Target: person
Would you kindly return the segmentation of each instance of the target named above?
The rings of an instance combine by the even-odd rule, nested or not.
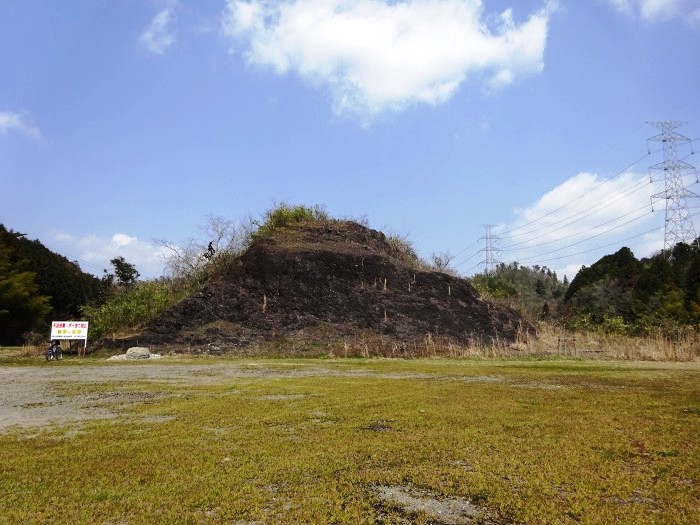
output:
[[[215,253],[215,249],[213,247],[212,241],[210,241],[207,249],[208,253],[206,256],[207,258],[211,258]]]

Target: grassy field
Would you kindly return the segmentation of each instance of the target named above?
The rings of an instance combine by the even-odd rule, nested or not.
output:
[[[511,361],[348,359],[300,360],[159,360],[165,372],[196,365],[187,381],[154,380],[89,380],[92,371],[116,366],[99,360],[68,356],[59,364],[7,354],[1,354],[0,364],[71,367],[84,379],[52,382],[56,394],[67,398],[77,392],[110,403],[117,417],[43,428],[12,428],[0,433],[0,524],[60,523],[117,525],[136,524],[246,524],[339,523],[424,524],[473,523],[700,524],[700,363],[657,363],[562,360]],[[115,370],[156,364],[120,364]],[[20,366],[19,372],[32,373],[33,368]]]

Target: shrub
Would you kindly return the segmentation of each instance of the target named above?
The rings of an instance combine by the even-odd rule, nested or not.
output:
[[[283,203],[267,211],[264,215],[264,221],[253,235],[255,237],[264,237],[269,235],[277,230],[288,226],[305,222],[326,221],[330,219],[327,213],[321,206],[308,207],[303,205],[290,205]]]
[[[166,281],[149,281],[140,283],[132,288],[123,290],[112,297],[104,304],[94,307],[87,307],[83,308],[83,314],[90,323],[91,336],[97,338],[135,328],[176,303],[184,297],[189,291],[185,288],[179,288]]]
[[[421,259],[417,253],[413,244],[409,239],[407,234],[390,233],[386,236],[386,240],[392,250],[391,255],[400,261],[418,270],[430,271],[436,269]]]
[[[601,327],[604,332],[609,334],[624,335],[628,334],[630,331],[630,327],[625,323],[624,319],[620,316],[613,316],[605,315],[602,323]]]

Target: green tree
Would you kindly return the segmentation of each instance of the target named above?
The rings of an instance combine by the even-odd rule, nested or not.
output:
[[[481,293],[520,310],[524,314],[533,319],[542,317],[543,299],[547,306],[547,316],[558,316],[558,304],[566,289],[565,285],[557,279],[557,274],[545,266],[534,265],[531,269],[520,265],[516,262],[508,264],[500,263],[493,273],[478,275],[471,278],[472,283]]]
[[[0,344],[20,344],[23,334],[32,330],[45,331],[44,319],[51,309],[49,302],[49,297],[39,294],[39,288],[35,281],[35,273],[21,270],[11,264],[10,259],[10,251],[7,247],[0,245]]]
[[[659,253],[641,261],[636,260],[629,249],[623,248],[614,254],[603,257],[589,268],[582,268],[571,283],[565,297],[568,316],[574,322],[585,317],[592,325],[607,331],[622,331],[639,334],[648,333],[654,326],[662,327],[665,333],[673,333],[685,325],[696,325],[700,320],[700,251],[693,245],[678,243],[667,258],[668,253]]]
[[[34,279],[39,289],[39,295],[49,296],[52,310],[47,317],[47,321],[58,319],[67,319],[76,318],[80,313],[80,309],[83,305],[99,303],[104,291],[104,286],[95,276],[82,272],[78,264],[70,261],[66,258],[49,250],[37,240],[28,240],[25,235],[6,228],[0,223],[0,245],[9,248],[9,262],[13,269],[34,274]]]
[[[108,284],[113,284],[116,278],[116,284],[129,288],[134,285],[140,275],[133,264],[127,262],[124,257],[120,256],[110,260],[114,270],[113,274],[108,273],[107,270],[104,270],[105,274],[104,281]]]
[[[545,287],[543,279],[537,279],[535,283],[535,290],[536,294],[540,297],[544,297],[546,293]]]
[[[695,320],[695,322],[700,322],[700,251],[696,250],[692,261],[689,267],[687,275],[686,286],[685,304],[688,311]]]
[[[619,280],[624,286],[633,285],[643,271],[643,266],[634,256],[631,250],[627,247],[623,247],[614,254],[605,256],[595,263],[590,267],[583,266],[571,282],[564,297],[565,302],[569,301],[578,291],[586,286],[606,278]]]

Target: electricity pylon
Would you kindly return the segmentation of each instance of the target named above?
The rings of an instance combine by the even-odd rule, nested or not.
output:
[[[495,225],[482,225],[486,230],[485,235],[479,239],[485,241],[485,247],[479,251],[484,253],[484,259],[480,262],[484,267],[484,273],[488,274],[493,273],[496,265],[501,262],[497,258],[501,253],[500,249],[496,248],[495,243],[501,240],[499,237],[495,236],[491,233],[491,229]]]
[[[692,155],[692,140],[674,131],[678,127],[682,126],[683,122],[669,121],[649,122],[649,124],[661,130],[659,134],[653,137],[649,138],[647,142],[652,141],[661,142],[663,146],[664,161],[649,167],[651,182],[655,180],[655,172],[663,173],[665,184],[665,190],[651,196],[652,210],[654,199],[662,199],[666,200],[665,217],[664,252],[667,257],[671,256],[674,246],[680,242],[691,244],[695,242],[696,236],[691,215],[686,200],[692,198],[700,198],[700,196],[687,189],[684,185],[684,177],[694,175],[697,183],[697,172],[693,166],[677,158],[676,143],[683,142],[690,143]]]

